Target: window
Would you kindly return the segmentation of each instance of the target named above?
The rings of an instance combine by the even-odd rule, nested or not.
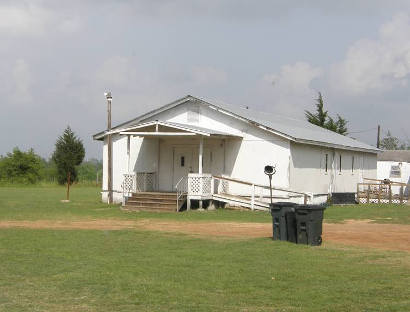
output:
[[[325,154],[325,173],[329,172],[328,171],[328,154]]]
[[[185,157],[183,156],[181,156],[180,163],[181,167],[184,167],[185,165]]]
[[[354,172],[355,159],[353,155],[352,157],[352,165],[351,168],[353,174]]]
[[[342,173],[342,156],[340,153],[339,158],[339,173]]]
[[[393,178],[401,178],[401,168],[400,164],[398,165],[393,165],[391,166],[390,177]]]

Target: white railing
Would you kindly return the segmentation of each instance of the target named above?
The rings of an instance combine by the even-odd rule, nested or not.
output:
[[[124,177],[122,185],[123,197],[122,204],[125,205],[128,198],[129,197],[133,194],[132,193],[136,192],[136,174],[134,173],[126,173],[128,174],[124,174]]]
[[[189,203],[192,198],[192,200],[199,200],[199,201],[212,199],[217,195],[221,195],[220,198],[224,195],[234,196],[247,207],[253,209],[266,209],[270,201],[270,190],[269,186],[257,184],[232,178],[219,176],[215,176],[208,174],[189,173],[187,177],[183,177],[177,182],[175,186],[177,194],[177,205],[176,210],[178,211],[182,202],[186,196]],[[123,192],[123,205],[125,205],[128,198],[135,192],[147,192],[155,190],[155,172],[140,172],[124,174],[124,179],[122,184]],[[292,191],[284,188],[272,187],[273,193],[273,197],[276,201],[281,200],[292,201],[306,204],[312,201],[313,195],[309,193]]]
[[[248,201],[251,209],[254,210],[256,205],[260,206],[261,205],[266,206],[270,201],[270,190],[269,186],[263,185],[227,177],[217,176],[212,176],[215,191],[213,194],[240,196],[244,201]],[[289,200],[307,204],[312,201],[313,195],[309,193],[292,191],[284,188],[272,187],[273,195],[274,200]]]
[[[155,172],[137,172],[136,175],[136,192],[151,192],[155,190]]]
[[[214,192],[213,182],[213,178],[211,174],[206,174],[188,173],[188,196],[193,199],[211,199]]]
[[[180,205],[180,201],[184,198],[182,197],[186,197],[188,192],[188,179],[187,177],[183,177],[176,183],[175,187],[177,192],[177,205],[176,210],[179,211]]]

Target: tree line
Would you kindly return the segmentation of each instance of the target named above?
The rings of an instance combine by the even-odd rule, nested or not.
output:
[[[0,156],[0,184],[34,184],[42,182],[63,184],[67,183],[71,184],[77,182],[83,183],[86,182],[100,182],[102,177],[102,161],[95,159],[83,161],[84,155],[84,148],[81,140],[77,138],[70,128],[68,127],[58,139],[55,146],[55,151],[50,159],[45,159],[36,154],[32,148],[27,151],[22,151],[17,147],[4,156]]]

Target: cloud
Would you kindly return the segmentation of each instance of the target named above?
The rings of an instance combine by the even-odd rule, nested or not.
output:
[[[210,66],[197,66],[191,69],[191,77],[194,84],[200,85],[219,84],[223,84],[227,82],[227,76],[226,72],[220,69]]]
[[[359,15],[372,13],[385,12],[388,10],[396,11],[410,9],[410,4],[408,0],[397,0],[393,1],[377,0],[348,0],[340,1],[318,0],[314,1],[298,0],[258,0],[256,6],[254,0],[181,0],[130,0],[126,1],[104,0],[90,0],[86,1],[72,0],[70,4],[74,1],[84,6],[103,6],[112,10],[118,10],[133,17],[137,16],[143,19],[148,18],[160,18],[162,22],[164,19],[185,18],[192,18],[194,19],[203,18],[215,20],[233,20],[242,22],[247,21],[275,20],[283,18],[297,11],[303,9],[314,10],[323,14],[334,14]]]
[[[51,19],[50,13],[46,10],[42,8],[35,6],[30,5],[18,7],[19,6],[6,5],[2,4],[4,5],[0,5],[0,32],[11,34],[38,34],[43,32],[46,28],[46,23]]]
[[[72,17],[74,18],[68,18],[62,21],[61,22],[59,25],[59,30],[64,33],[68,33],[68,34],[77,32],[81,29],[82,25],[82,23],[79,18]]]
[[[107,87],[124,87],[128,85],[132,85],[132,83],[136,78],[136,72],[135,67],[129,59],[125,57],[121,56],[116,56],[108,58],[104,61],[100,69],[97,71],[96,76],[97,80],[102,84]]]
[[[315,98],[317,91],[312,86],[312,81],[322,76],[323,70],[318,67],[314,67],[308,63],[304,62],[297,62],[291,65],[283,65],[278,73],[268,74],[263,77],[263,82],[266,88],[270,83],[270,97],[274,100],[275,111],[278,111],[282,113],[299,115],[306,107],[310,105],[311,99]]]
[[[32,97],[30,90],[31,85],[32,81],[30,70],[28,65],[25,60],[19,58],[16,62],[12,70],[12,78],[13,82],[12,89],[12,98],[15,102],[20,103],[26,103],[31,101]]]
[[[2,33],[10,36],[23,35],[43,35],[48,32],[59,31],[65,33],[71,33],[79,31],[81,27],[81,22],[79,18],[65,15],[65,12],[57,9],[53,10],[45,6],[38,5],[40,3],[32,0],[29,4],[17,5],[11,2],[10,3],[0,4],[0,33]]]
[[[371,91],[379,93],[390,90],[396,87],[403,87],[407,86],[410,73],[410,17],[406,14],[399,14],[394,16],[391,20],[380,27],[379,33],[377,39],[362,39],[354,43],[348,50],[345,59],[340,63],[333,65],[329,74],[331,87],[337,91],[341,91],[354,95],[361,95]]]

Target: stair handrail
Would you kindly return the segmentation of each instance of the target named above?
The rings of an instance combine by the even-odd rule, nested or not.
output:
[[[177,205],[176,210],[178,213],[179,209],[179,202],[182,197],[188,193],[187,187],[188,189],[187,182],[188,177],[184,176],[179,179],[175,186],[177,193]]]

